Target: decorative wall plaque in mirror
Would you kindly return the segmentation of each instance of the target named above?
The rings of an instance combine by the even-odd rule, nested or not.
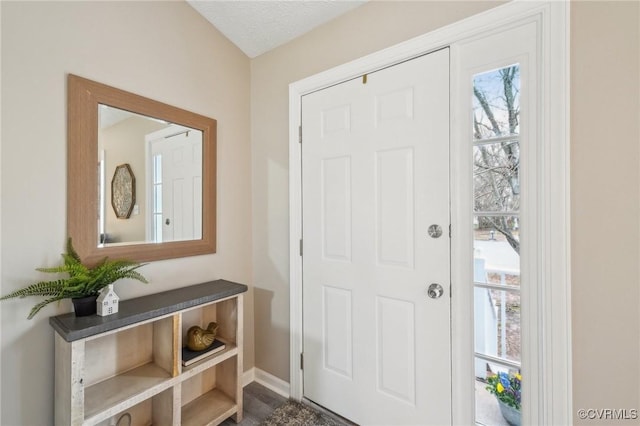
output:
[[[124,257],[138,262],[211,253],[215,253],[216,237],[216,120],[76,76],[68,75],[68,231],[83,262],[92,263],[104,257]],[[113,176],[109,191],[109,176]]]
[[[122,219],[128,219],[130,216],[136,200],[135,197],[136,186],[135,177],[129,164],[122,164],[116,167],[111,184],[111,203],[117,218]]]

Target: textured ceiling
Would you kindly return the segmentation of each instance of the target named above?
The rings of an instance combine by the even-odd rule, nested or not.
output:
[[[256,1],[234,0],[187,0],[189,4],[252,59],[299,36],[322,24],[331,20],[365,3],[368,0],[268,0]]]

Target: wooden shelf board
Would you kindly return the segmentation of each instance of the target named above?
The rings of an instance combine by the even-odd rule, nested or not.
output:
[[[194,375],[199,373],[228,359],[237,354],[237,346],[233,344],[229,343],[225,343],[226,346],[225,349],[209,357],[205,358],[186,367],[183,367],[182,374],[187,374]]]
[[[232,415],[237,412],[237,406],[233,400],[218,389],[213,389],[199,397],[182,408],[182,426],[188,426],[217,425]]]
[[[157,394],[173,385],[172,377],[169,373],[155,364],[149,363],[88,387],[85,391],[85,424],[94,424]]]

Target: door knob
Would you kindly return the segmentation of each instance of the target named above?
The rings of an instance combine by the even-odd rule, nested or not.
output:
[[[166,226],[167,225],[170,225],[171,222],[169,218],[168,217],[165,221]]]
[[[433,299],[437,299],[441,297],[444,292],[444,291],[441,285],[436,283],[432,283],[428,288],[427,293],[428,296]]]
[[[429,236],[435,239],[435,238],[439,238],[442,234],[442,228],[440,225],[434,224],[429,226],[428,231]]]

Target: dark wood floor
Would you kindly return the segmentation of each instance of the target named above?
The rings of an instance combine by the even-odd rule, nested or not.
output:
[[[256,382],[253,382],[244,387],[243,398],[244,409],[242,422],[236,424],[231,418],[226,420],[220,425],[227,426],[234,426],[238,425],[245,426],[255,426],[259,425],[277,408],[286,402],[288,399]],[[328,411],[321,407],[306,401],[314,409],[322,413],[326,416],[331,418],[337,425],[344,426],[357,426],[357,425]]]
[[[244,411],[244,416],[243,421],[237,424],[233,420],[229,419],[222,423],[223,426],[231,426],[235,425],[250,426],[259,425],[265,419],[278,407],[288,399],[255,382],[253,382],[244,387],[243,399]]]

